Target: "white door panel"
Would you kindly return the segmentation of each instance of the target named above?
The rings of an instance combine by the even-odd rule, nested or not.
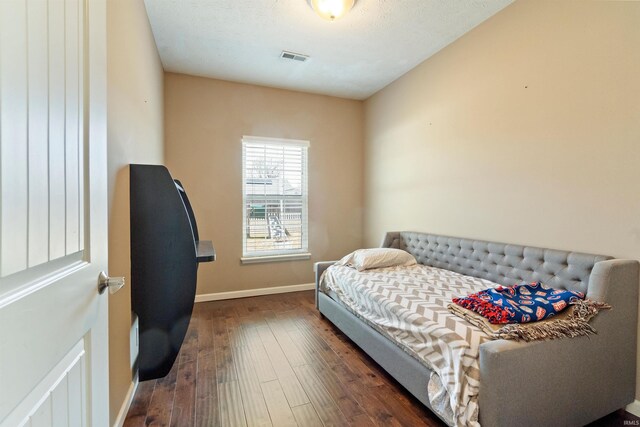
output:
[[[2,209],[0,217],[0,276],[5,276],[27,268],[28,240],[27,230],[28,210],[28,201],[27,182],[28,176],[27,159],[27,33],[24,27],[26,23],[26,2],[9,0],[0,2],[0,77],[0,202]]]
[[[78,286],[79,279],[88,284],[96,284],[97,272],[87,263],[81,263],[76,269],[69,270],[65,278],[58,279],[40,289],[35,291],[0,309],[0,324],[13,326],[0,328],[0,342],[4,350],[0,355],[0,384],[4,384],[0,391],[0,420],[8,415],[9,411],[19,403],[21,399],[31,391],[77,342],[79,337],[85,336],[96,321],[99,296],[95,286]],[[3,370],[2,366],[14,367]]]
[[[48,210],[49,205],[48,188],[48,174],[42,173],[48,169],[48,73],[42,71],[48,68],[47,2],[42,1],[28,1],[27,6],[28,50],[27,66],[28,70],[28,185],[28,263],[29,267],[49,261],[48,246]]]
[[[2,29],[0,44],[0,150],[1,156],[0,165],[2,213],[0,217],[0,278],[78,251],[84,249],[84,173],[85,115],[84,2],[79,0],[1,0],[0,5],[0,25]]]
[[[108,422],[108,356],[107,340],[108,298],[97,293],[98,272],[106,269],[107,217],[106,154],[106,0],[0,0],[0,426],[106,426]]]
[[[42,425],[71,427],[88,425],[87,412],[83,412],[83,405],[82,400],[87,386],[84,339],[76,344],[20,404],[13,413],[5,419],[4,424],[15,426],[27,426],[46,422]]]
[[[78,148],[80,143],[82,127],[80,126],[81,108],[80,74],[79,63],[80,58],[78,46],[81,38],[79,21],[80,7],[81,3],[77,0],[65,0],[64,4],[65,16],[65,37],[66,45],[65,49],[66,65],[65,77],[66,97],[65,147],[66,151],[65,159],[66,205],[66,254],[74,253],[79,250],[80,213],[79,196],[80,187],[79,185],[82,168],[79,162],[79,152]]]
[[[66,220],[65,151],[65,21],[65,11],[62,3],[61,6],[49,8],[48,16],[49,72],[49,118],[49,172],[48,176],[49,192],[49,259],[55,259],[60,258],[66,254]]]

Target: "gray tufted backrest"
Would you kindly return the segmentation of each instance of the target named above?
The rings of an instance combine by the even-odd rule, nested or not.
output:
[[[446,269],[466,275],[483,278],[502,285],[511,285],[524,281],[528,282],[539,281],[551,287],[565,289],[587,293],[591,271],[597,262],[611,259],[611,257],[548,249],[443,236],[414,232],[391,232],[386,235],[382,246],[402,249],[414,255],[420,264]]]

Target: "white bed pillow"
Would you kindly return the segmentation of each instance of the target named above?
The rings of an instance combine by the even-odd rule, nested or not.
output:
[[[390,248],[372,248],[370,249],[359,249],[347,255],[338,261],[337,265],[349,266],[361,271],[372,269],[397,266],[409,266],[417,264],[415,257],[403,250]]]

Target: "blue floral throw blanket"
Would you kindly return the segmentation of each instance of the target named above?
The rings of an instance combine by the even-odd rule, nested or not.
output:
[[[580,299],[584,299],[584,293],[549,288],[538,282],[528,284],[523,284],[506,287],[500,286],[493,289],[489,289],[461,298],[454,298],[452,302],[473,311],[488,319],[491,324],[524,323],[543,320],[555,315]]]
[[[608,304],[587,299],[579,292],[549,288],[539,282],[528,284],[524,283],[508,287],[500,286],[475,293],[464,297],[454,298],[448,307],[450,311],[483,330],[492,338],[528,341],[580,336],[597,333],[588,322],[594,316],[602,309],[611,308]]]

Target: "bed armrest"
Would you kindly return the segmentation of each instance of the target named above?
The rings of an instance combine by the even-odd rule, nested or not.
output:
[[[609,303],[614,308],[600,312],[591,322],[598,334],[594,336],[532,342],[528,343],[502,340],[489,341],[480,346],[480,385],[479,400],[481,425],[493,426],[583,425],[616,410],[633,401],[635,393],[638,298],[638,262],[627,260],[611,260],[596,263],[590,279],[588,297]]]
[[[338,261],[325,261],[319,262],[314,263],[315,283],[315,298],[316,308],[318,308],[318,296],[320,281],[320,279],[324,271],[330,266],[336,263]]]

